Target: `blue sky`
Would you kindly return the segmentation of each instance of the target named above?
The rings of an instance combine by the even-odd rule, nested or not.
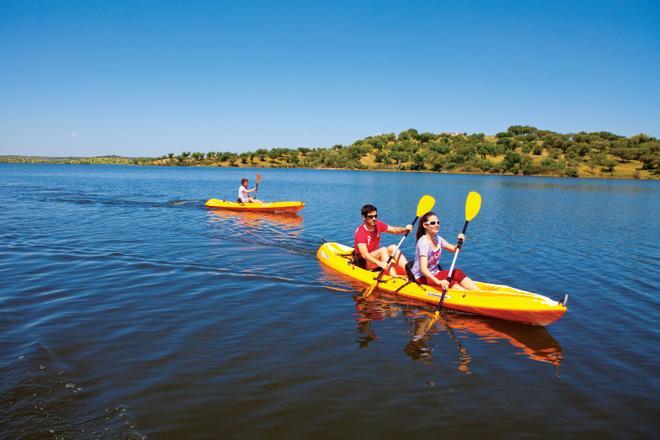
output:
[[[660,137],[660,2],[656,1],[254,1],[72,1],[0,0],[0,154],[67,155],[158,155],[188,151],[244,151],[257,148],[319,146],[349,143],[369,135],[406,130],[495,133],[518,123],[561,132],[606,130],[627,136],[642,132]]]

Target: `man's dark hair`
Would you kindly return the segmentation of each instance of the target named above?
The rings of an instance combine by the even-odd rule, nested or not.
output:
[[[369,213],[373,211],[377,211],[377,208],[374,206],[370,204],[366,204],[361,208],[361,212],[362,216],[366,216]]]
[[[242,184],[249,181],[248,180],[247,178],[242,178],[241,180],[241,184]]]

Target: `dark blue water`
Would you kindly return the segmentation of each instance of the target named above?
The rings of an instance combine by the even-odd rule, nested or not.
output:
[[[491,437],[567,436],[652,437],[657,434],[660,403],[659,352],[660,183],[656,182],[306,170],[261,170],[260,199],[303,200],[308,204],[299,216],[255,215],[208,211],[202,204],[210,197],[233,198],[242,175],[253,179],[256,170],[57,165],[0,165],[0,438],[282,438],[392,438],[404,436]],[[412,221],[419,196],[433,194],[442,223],[441,235],[454,238],[462,226],[465,195],[476,190],[484,197],[480,213],[472,223],[458,265],[475,279],[507,284],[555,298],[570,294],[568,314],[547,329],[452,313],[435,321],[429,307],[382,294],[366,302],[355,300],[356,287],[320,266],[314,254],[322,239],[351,243],[362,203],[374,203],[384,221],[398,226]],[[399,237],[390,235],[384,242],[395,243]],[[403,246],[412,255],[412,239]]]

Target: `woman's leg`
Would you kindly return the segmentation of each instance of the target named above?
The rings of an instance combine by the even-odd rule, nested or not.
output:
[[[461,269],[455,269],[452,275],[452,281],[450,287],[451,289],[460,290],[476,290],[478,289],[474,282],[467,277]],[[436,273],[436,278],[441,279],[448,279],[449,275],[449,270],[444,270]],[[467,280],[467,282],[464,281]]]
[[[479,287],[475,284],[473,280],[466,276],[460,283],[460,285],[466,289],[471,290],[479,290]]]
[[[474,281],[469,278],[461,269],[456,269],[453,274],[452,277],[456,284],[461,286],[461,288],[469,290],[478,290],[478,288],[474,282]]]
[[[435,283],[434,280],[430,280],[423,277],[419,279],[418,278],[418,282],[431,286],[437,287],[441,287],[441,285]],[[467,290],[454,280],[450,286],[450,289],[459,290]],[[440,280],[447,280],[447,271],[442,271],[435,276]]]

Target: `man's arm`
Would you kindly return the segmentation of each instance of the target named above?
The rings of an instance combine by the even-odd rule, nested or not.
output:
[[[393,234],[403,234],[407,232],[405,231],[411,231],[413,227],[411,226],[413,225],[409,224],[404,227],[394,226],[388,226],[387,230],[385,232]]]

